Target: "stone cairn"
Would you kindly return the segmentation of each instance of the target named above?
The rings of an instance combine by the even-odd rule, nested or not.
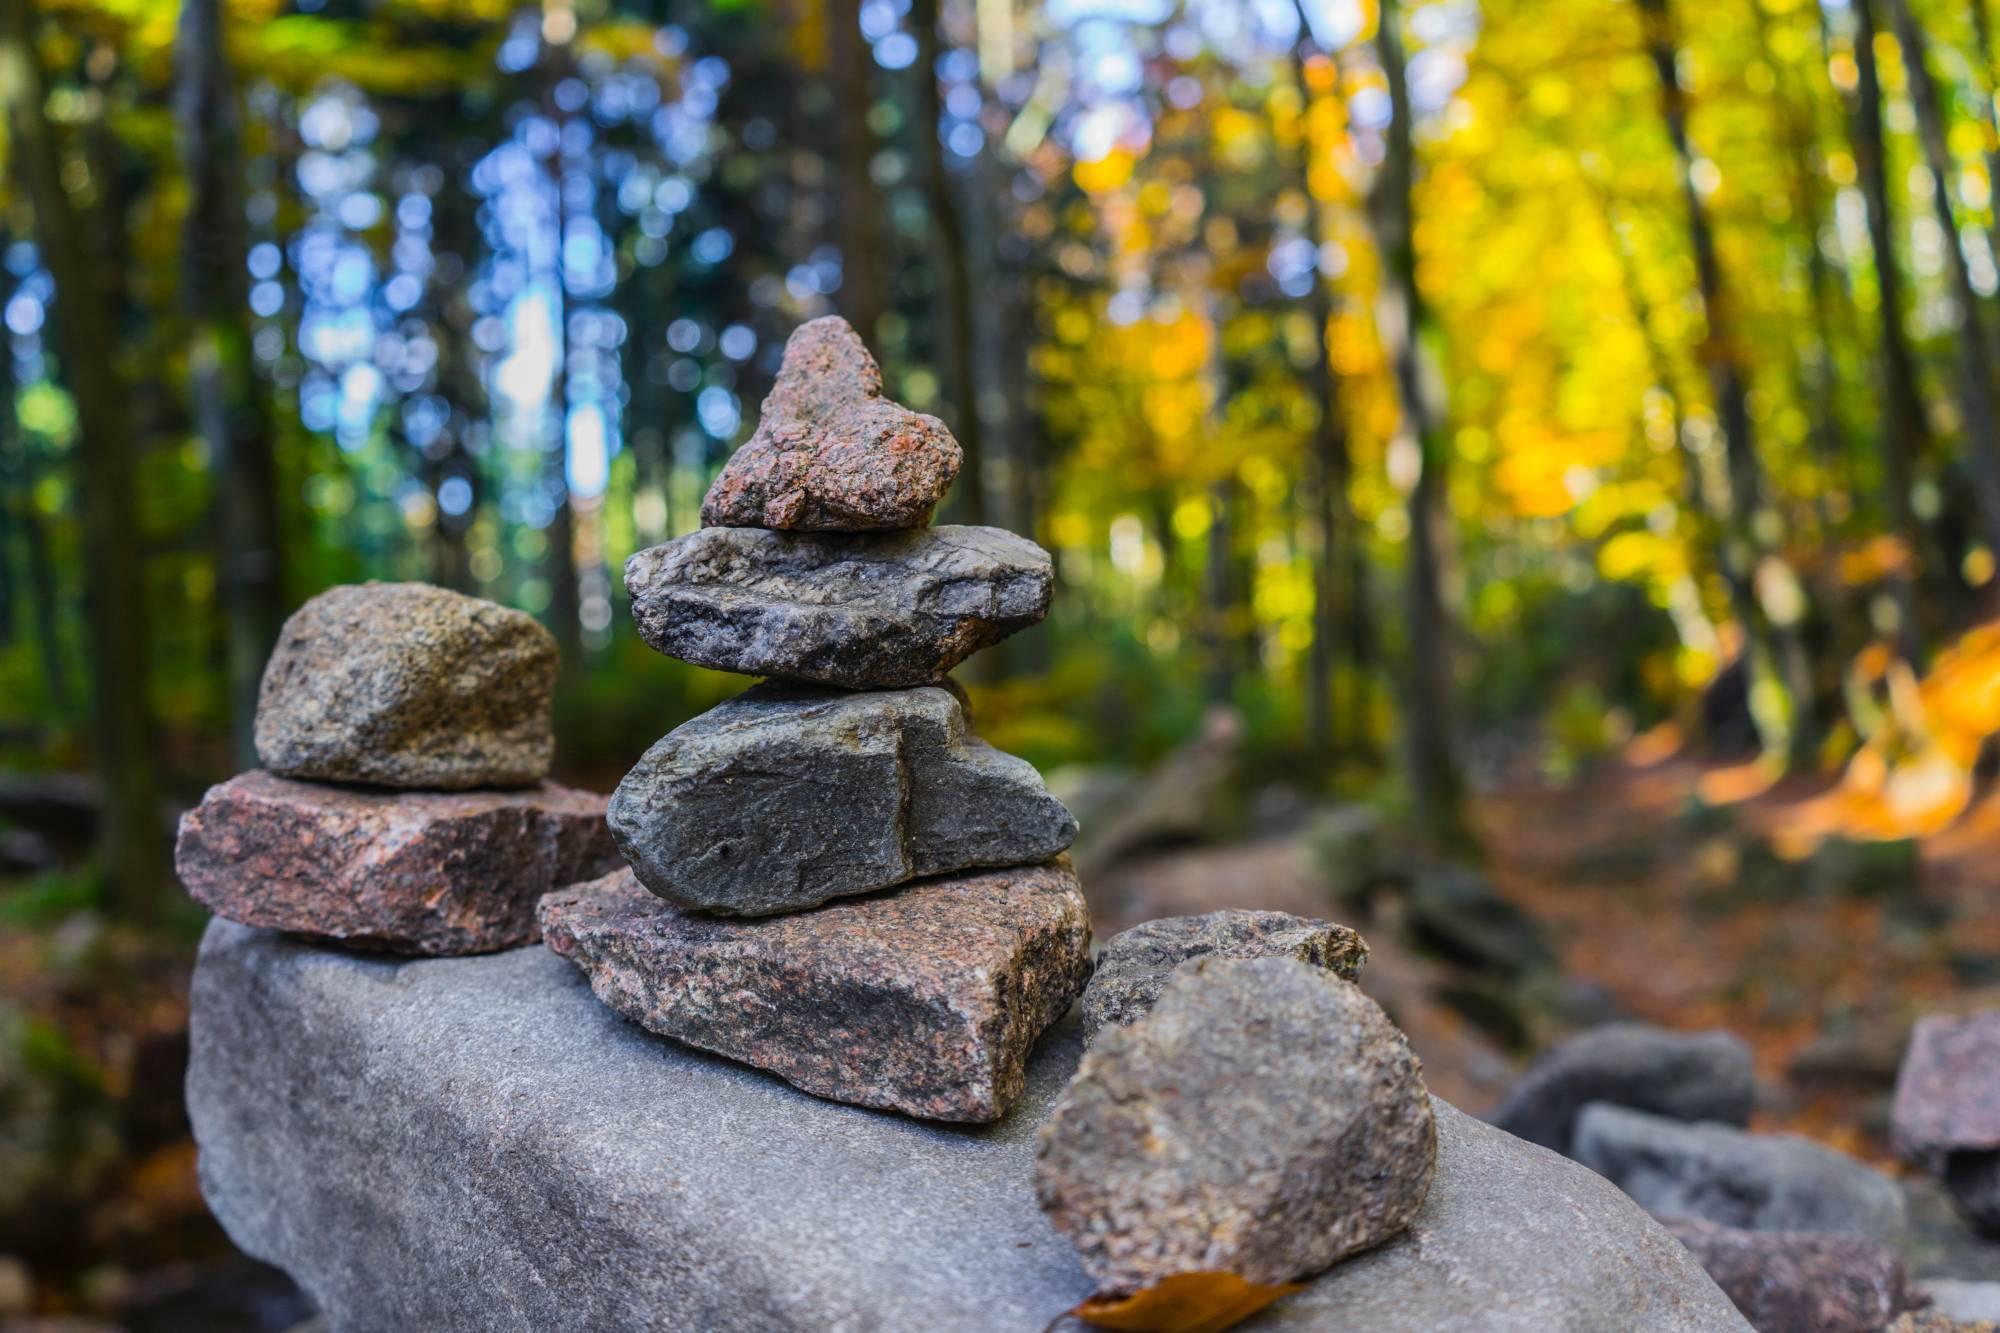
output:
[[[829,316],[796,330],[753,438],[732,457],[703,502],[703,529],[631,557],[624,576],[641,637],[660,652],[700,666],[770,678],[660,739],[621,782],[609,806],[609,826],[630,867],[547,895],[538,909],[546,944],[582,969],[599,999],[649,1030],[772,1072],[818,1097],[947,1121],[997,1121],[1024,1093],[1029,1049],[1078,997],[1090,973],[1088,912],[1066,852],[1077,824],[1028,763],[979,741],[949,671],[976,651],[1045,618],[1053,564],[1035,543],[996,528],[927,525],[960,467],[960,448],[942,422],[888,401],[875,360],[846,321]]]
[[[618,864],[601,797],[556,785],[545,778],[553,751],[551,700],[559,663],[556,642],[531,616],[478,599],[421,584],[368,584],[335,588],[307,602],[285,625],[262,680],[254,737],[262,767],[214,786],[179,825],[176,868],[190,895],[222,917],[358,948],[417,955],[477,954],[533,943],[538,937],[534,903],[548,889],[599,874]]]

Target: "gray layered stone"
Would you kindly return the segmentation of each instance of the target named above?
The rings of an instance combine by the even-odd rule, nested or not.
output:
[[[1891,1118],[1891,1139],[1899,1155],[1922,1166],[1942,1182],[1963,1214],[1981,1231],[2000,1237],[2000,1010],[1960,1017],[1929,1016],[1916,1023],[1898,1076]]]
[[[1075,1067],[1081,1046],[1073,1024],[1058,1028],[1031,1062],[1023,1105],[996,1126],[976,1130],[879,1114],[812,1098],[763,1073],[655,1039],[599,1004],[576,969],[540,947],[480,958],[396,962],[315,948],[287,936],[213,922],[195,974],[188,1093],[206,1199],[243,1249],[292,1272],[340,1333],[406,1328],[495,1333],[647,1329],[835,1333],[928,1329],[1000,1333],[1042,1328],[1093,1290],[1068,1244],[1041,1216],[1029,1185],[1037,1126]],[[1371,1333],[1599,1333],[1611,1327],[1675,1333],[1740,1333],[1748,1327],[1675,1240],[1602,1178],[1434,1102],[1439,1138],[1435,1182],[1408,1232],[1351,1260],[1240,1326],[1242,1330],[1367,1330]]]
[[[1417,1059],[1382,1010],[1349,981],[1295,958],[1206,959],[1175,971],[1149,1013],[1133,1024],[1101,1031],[1045,1128],[1035,1170],[1035,1191],[1052,1221],[1077,1247],[1084,1266],[1106,1294],[1130,1294],[1176,1274],[1227,1271],[1264,1286],[1290,1282],[1385,1241],[1411,1223],[1431,1185],[1437,1130]]]
[[[454,790],[531,784],[547,775],[553,751],[552,698],[560,663],[556,641],[533,616],[425,583],[371,583],[335,587],[305,603],[286,623],[264,671],[255,723],[255,747],[265,768],[282,776],[417,789]]]
[[[1027,539],[993,527],[942,526],[918,530],[867,534],[782,532],[753,528],[711,527],[635,554],[626,563],[625,580],[636,625],[647,644],[672,657],[719,670],[808,681],[854,689],[902,688],[936,682],[969,655],[1045,618],[1049,604],[1054,570],[1048,553]]]
[[[1755,1079],[1751,1053],[1740,1039],[1724,1031],[1679,1033],[1637,1024],[1611,1024],[1581,1032],[1551,1048],[1531,1065],[1487,1119],[1504,1130],[1559,1152],[1569,1153],[1574,1122],[1584,1106],[1595,1101],[1619,1105],[1678,1120],[1747,1125],[1755,1097]]]
[[[1024,1091],[1028,1052],[1041,1033],[1069,1010],[1090,971],[1088,911],[1073,870],[1059,862],[926,880],[886,894],[778,916],[738,920],[676,909],[643,889],[629,870],[545,895],[538,911],[547,946],[583,969],[602,1001],[650,1030],[772,1072],[816,1096],[942,1120],[990,1121],[1003,1116]]]
[[[682,725],[651,748],[620,784],[608,809],[612,833],[642,884],[682,907],[735,915],[760,915],[812,908],[834,897],[868,892],[919,878],[977,867],[1040,863],[1067,849],[1077,824],[1028,762],[996,750],[973,735],[962,702],[943,687],[857,693],[759,686]]]
[[[1859,1161],[1799,1136],[1754,1134],[1719,1123],[1685,1123],[1605,1104],[1593,1104],[1578,1118],[1572,1156],[1617,1184],[1655,1215],[1694,1218],[1744,1230],[1829,1233],[1897,1245],[1908,1227],[1903,1197],[1893,1180]]]
[[[1102,1027],[1129,1025],[1149,1012],[1176,969],[1199,958],[1289,957],[1329,970],[1348,981],[1356,980],[1367,957],[1367,946],[1356,932],[1345,926],[1280,912],[1224,909],[1206,914],[1164,918],[1142,923],[1113,936],[1103,947],[1082,1004],[1085,1039],[1091,1041]]]

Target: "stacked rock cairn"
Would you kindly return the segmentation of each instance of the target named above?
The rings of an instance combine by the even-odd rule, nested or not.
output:
[[[308,602],[287,622],[263,674],[254,742],[262,767],[216,785],[180,823],[176,868],[189,894],[222,917],[361,949],[420,955],[477,954],[533,943],[538,937],[534,904],[551,888],[603,873],[620,862],[604,820],[605,799],[547,781],[553,746],[551,699],[560,661],[556,642],[531,616],[485,601],[423,584],[372,583],[333,588]]]
[[[608,823],[629,868],[545,896],[539,910],[546,944],[581,967],[599,999],[649,1030],[765,1070],[823,1098],[947,1121],[996,1121],[1022,1096],[1030,1048],[1079,996],[1090,973],[1088,910],[1065,854],[1077,825],[1029,764],[978,740],[950,671],[973,653],[1045,618],[1051,597],[1053,562],[1035,543],[996,528],[929,525],[960,468],[961,450],[943,423],[888,400],[874,359],[846,321],[828,316],[795,331],[753,437],[733,455],[704,500],[701,530],[631,557],[624,575],[639,633],[655,650],[694,664],[769,679],[672,731],[645,753],[611,798]]]

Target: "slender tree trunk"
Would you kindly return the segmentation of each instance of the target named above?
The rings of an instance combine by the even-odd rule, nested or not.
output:
[[[1793,759],[1809,752],[1812,742],[1812,690],[1809,669],[1797,632],[1803,614],[1792,614],[1785,625],[1773,625],[1760,605],[1755,582],[1762,558],[1776,559],[1759,529],[1767,498],[1755,444],[1741,351],[1706,209],[1694,182],[1685,95],[1678,82],[1676,42],[1666,0],[1639,0],[1645,37],[1661,88],[1663,120],[1676,157],[1707,333],[1703,353],[1725,447],[1729,484],[1722,565],[1749,655],[1753,681],[1763,674],[1766,688],[1779,690],[1785,699],[1784,748]],[[1774,722],[1767,716],[1762,725],[1768,742]]]
[[[959,477],[949,503],[963,523],[983,524],[986,513],[983,432],[975,347],[972,282],[963,221],[939,135],[942,117],[937,68],[941,47],[939,0],[911,0],[910,21],[919,49],[914,71],[918,88],[912,129],[923,170],[932,234],[932,262],[939,309],[938,332],[944,384],[953,413],[949,423],[964,452]]]
[[[477,517],[483,488],[479,460],[470,443],[490,411],[479,367],[480,354],[471,334],[476,314],[460,283],[449,283],[439,295],[440,338],[438,387],[449,408],[449,452],[432,468],[432,490],[439,495],[453,477],[462,480],[470,490],[464,511],[454,516],[439,509],[433,533],[432,567],[434,579],[444,586],[470,593],[475,589],[467,536]],[[443,184],[434,203],[434,243],[442,261],[455,265],[460,275],[472,273],[479,247],[478,217],[455,155],[448,155]],[[633,331],[643,326],[636,321],[627,321]],[[637,343],[636,331],[628,342]]]
[[[1901,49],[1920,137],[1932,178],[1934,210],[1943,235],[1957,307],[1961,401],[1966,439],[1966,462],[1972,476],[1986,546],[2000,554],[2000,416],[1994,401],[1990,347],[1953,211],[1950,186],[1953,170],[1938,93],[1928,70],[1925,38],[1905,0],[1886,0]]]
[[[1397,0],[1382,0],[1376,39],[1391,101],[1391,117],[1379,186],[1380,242],[1387,279],[1385,297],[1395,305],[1388,320],[1404,435],[1418,452],[1417,476],[1407,500],[1409,524],[1404,593],[1409,645],[1409,700],[1406,724],[1412,797],[1429,832],[1443,843],[1460,843],[1471,837],[1465,810],[1465,785],[1457,750],[1449,620],[1443,595],[1442,528],[1446,520],[1445,471],[1449,460],[1424,382],[1420,339],[1425,317],[1416,265],[1412,210],[1415,169],[1412,119]]]
[[[552,415],[555,437],[549,448],[545,487],[556,503],[546,534],[544,573],[550,591],[547,618],[566,667],[575,670],[583,656],[579,578],[575,552],[576,540],[575,515],[568,484],[568,293],[562,253],[566,222],[562,128],[567,118],[555,101],[555,88],[574,71],[567,47],[545,46],[543,107],[558,128],[546,166],[551,193],[551,216],[555,237],[552,281],[558,353],[548,409]]]
[[[1238,673],[1236,625],[1238,607],[1234,563],[1234,516],[1236,487],[1233,478],[1224,478],[1209,485],[1211,518],[1207,536],[1207,556],[1204,569],[1203,621],[1207,627],[1209,668],[1207,694],[1211,702],[1225,704],[1233,703]]]
[[[860,0],[828,0],[826,19],[829,26],[829,62],[834,88],[837,158],[837,217],[842,276],[837,308],[872,349],[876,344],[879,320],[886,305],[882,245],[875,223],[882,207],[870,173],[877,143],[869,122],[875,61],[863,42],[859,24]]]
[[[2000,93],[2000,78],[1996,78],[1990,20],[1985,0],[1970,0],[1969,7],[1974,37],[1974,65],[1982,77],[1979,101],[1982,126],[1985,133],[1985,151],[1989,188],[2000,190],[2000,123],[1996,123],[1994,97]],[[2000,207],[1995,207],[1988,235],[1989,248],[1996,262],[2000,265]]]
[[[30,202],[41,252],[58,290],[53,320],[62,373],[75,401],[78,430],[75,491],[81,512],[93,676],[94,756],[102,790],[100,853],[109,904],[131,919],[151,918],[160,906],[167,864],[150,702],[148,612],[126,402],[113,363],[117,336],[93,277],[88,236],[62,184],[59,150],[46,114],[43,79],[33,44],[32,10],[23,0],[0,0],[0,98],[4,98],[10,131],[10,171]]]
[[[248,313],[241,115],[225,44],[219,0],[183,0],[177,44],[176,112],[190,197],[182,250],[184,291],[190,315],[190,390],[195,421],[209,451],[217,596],[222,615],[231,734],[238,768],[255,767],[254,720],[263,666],[283,619],[282,554],[271,412],[253,365]]]
[[[1850,102],[1850,126],[1859,183],[1865,204],[1872,262],[1877,277],[1878,349],[1882,390],[1881,438],[1884,502],[1891,530],[1901,537],[1919,574],[1929,563],[1930,547],[1911,502],[1916,462],[1927,450],[1928,432],[1923,404],[1918,391],[1915,361],[1903,323],[1902,274],[1895,251],[1895,229],[1887,183],[1882,94],[1874,49],[1877,30],[1872,0],[1852,0],[1856,28],[1853,43],[1857,72],[1856,90]],[[1893,590],[1899,605],[1900,634],[1907,657],[1918,661],[1923,638],[1912,579],[1901,579]]]

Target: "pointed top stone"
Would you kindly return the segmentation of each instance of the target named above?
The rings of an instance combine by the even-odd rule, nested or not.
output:
[[[855,330],[837,315],[804,323],[791,335],[775,385],[764,402],[756,433],[731,458],[703,500],[703,525],[815,531],[864,531],[923,527],[954,481],[962,458],[959,445],[942,422],[885,398],[879,366]]]

